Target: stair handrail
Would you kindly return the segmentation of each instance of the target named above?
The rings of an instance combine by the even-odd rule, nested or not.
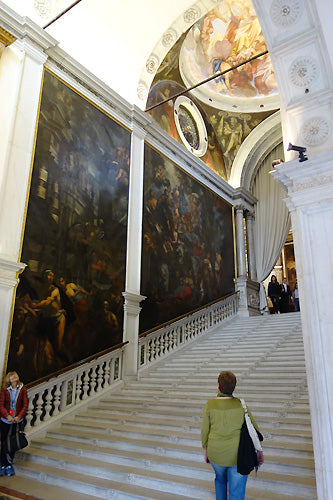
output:
[[[139,336],[138,357],[138,374],[143,371],[156,362],[194,340],[199,336],[204,334],[216,326],[236,315],[238,310],[239,297],[238,292],[234,292],[201,308],[195,310],[178,318],[174,321],[168,322],[156,328],[143,333]]]
[[[69,413],[87,400],[97,397],[112,386],[122,381],[123,377],[123,362],[125,346],[129,342],[124,342],[114,347],[96,354],[49,376],[27,385],[29,398],[29,405],[26,417],[26,432],[31,435],[38,426],[38,433],[44,427],[49,425],[51,419],[54,421],[62,417],[65,413]]]

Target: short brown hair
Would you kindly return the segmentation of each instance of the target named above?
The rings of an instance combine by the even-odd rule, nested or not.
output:
[[[230,371],[223,371],[219,374],[218,379],[218,384],[220,392],[224,393],[225,394],[232,394],[235,388],[237,381],[236,376]]]

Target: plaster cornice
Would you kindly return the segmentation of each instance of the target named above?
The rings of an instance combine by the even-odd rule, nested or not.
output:
[[[57,45],[58,41],[56,40],[39,26],[27,17],[23,17],[19,15],[4,3],[0,0],[0,25],[13,36],[18,39],[28,38],[43,51],[48,49]]]

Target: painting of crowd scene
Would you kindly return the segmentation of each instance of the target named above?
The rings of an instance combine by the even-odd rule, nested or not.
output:
[[[122,338],[123,305],[122,294],[124,290],[127,218],[130,133],[124,128],[46,71],[44,79],[30,193],[21,259],[27,266],[20,279],[16,295],[8,364],[8,369],[18,370],[24,382],[31,382],[121,342]]]
[[[144,332],[226,295],[234,291],[234,263],[233,240],[232,207],[222,199],[146,144],[145,152],[144,199],[142,269],[142,294],[148,298],[142,302],[142,310],[140,316],[140,332]]]

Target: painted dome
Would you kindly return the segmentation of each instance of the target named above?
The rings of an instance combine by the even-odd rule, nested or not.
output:
[[[196,23],[190,29],[181,47],[179,65],[181,76],[186,86],[190,87],[216,74],[227,70],[267,50],[261,28],[250,0],[225,0],[208,13]],[[274,109],[278,108],[278,100],[277,85],[269,54],[265,54],[261,57],[245,64],[225,74],[214,79],[192,91],[197,98],[213,107],[226,110],[257,111]]]

